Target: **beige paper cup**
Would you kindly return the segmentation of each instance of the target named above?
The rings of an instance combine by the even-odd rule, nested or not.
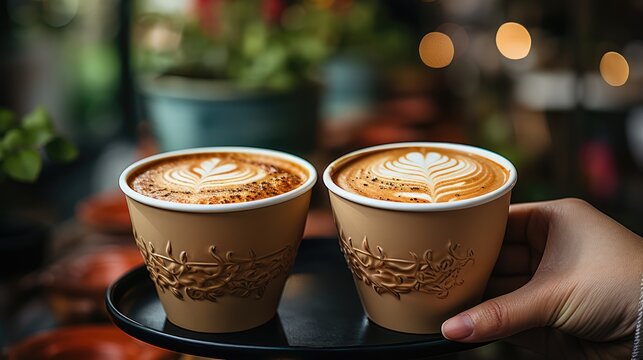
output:
[[[367,315],[374,323],[396,331],[422,334],[439,333],[442,321],[480,302],[486,285],[498,256],[504,235],[512,187],[516,184],[517,175],[514,166],[505,158],[483,149],[460,144],[419,142],[391,144],[363,149],[346,155],[332,162],[324,171],[323,180],[328,189],[341,247],[353,276],[361,301]],[[333,182],[331,176],[336,169],[347,161],[368,152],[384,149],[416,146],[454,149],[482,156],[490,159],[509,170],[509,179],[501,188],[478,197],[447,203],[400,203],[373,199],[345,191]]]
[[[119,186],[126,195],[135,238],[169,321],[182,328],[202,332],[233,332],[245,330],[264,324],[275,315],[286,279],[291,269],[303,232],[312,188],[316,180],[316,172],[311,164],[300,158],[282,152],[244,147],[212,147],[169,152],[146,158],[131,165],[120,175]],[[307,172],[308,178],[300,187],[278,196],[242,203],[206,205],[176,203],[154,199],[135,192],[127,183],[128,177],[139,168],[151,162],[174,156],[209,152],[231,152],[273,156],[296,164]]]

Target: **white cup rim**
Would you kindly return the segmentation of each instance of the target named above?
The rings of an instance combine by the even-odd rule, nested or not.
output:
[[[316,169],[307,161],[294,155],[279,151],[259,148],[232,146],[222,146],[220,147],[207,147],[193,148],[160,153],[137,161],[126,168],[119,177],[119,187],[127,197],[140,203],[157,208],[181,212],[204,213],[224,213],[251,210],[270,206],[282,203],[302,195],[313,187],[317,179]],[[143,166],[152,162],[175,156],[208,153],[238,153],[264,155],[292,162],[305,169],[308,173],[308,177],[305,182],[296,188],[282,194],[262,199],[245,202],[225,204],[188,204],[156,199],[139,193],[132,189],[127,182],[129,175]]]
[[[481,148],[464,144],[440,142],[401,142],[374,146],[355,151],[342,156],[329,164],[323,174],[323,182],[330,192],[342,198],[364,206],[389,210],[415,212],[427,212],[455,210],[468,208],[484,204],[501,197],[510,191],[515,186],[517,179],[517,172],[513,164],[502,156]],[[337,167],[348,159],[360,154],[387,149],[401,148],[404,147],[431,147],[456,150],[467,152],[487,158],[499,164],[509,172],[509,178],[500,188],[485,194],[471,198],[452,202],[430,203],[405,203],[374,199],[344,190],[333,182],[331,175]]]

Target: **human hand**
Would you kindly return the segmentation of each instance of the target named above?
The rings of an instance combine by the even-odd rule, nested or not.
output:
[[[505,338],[512,343],[530,348],[554,358],[605,357],[624,359],[629,357],[636,320],[643,272],[643,239],[580,199],[565,199],[556,201],[511,205],[505,241],[487,288],[488,300],[447,320],[442,327],[442,333],[449,339],[462,342],[481,342]]]

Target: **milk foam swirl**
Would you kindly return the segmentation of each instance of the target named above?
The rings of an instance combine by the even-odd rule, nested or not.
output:
[[[449,201],[457,200],[453,195],[459,192],[466,183],[468,178],[481,171],[481,167],[470,159],[456,159],[434,152],[423,154],[419,152],[411,152],[394,161],[387,161],[377,164],[371,168],[373,174],[393,182],[404,184],[411,184],[415,183],[425,185],[428,191],[400,192],[396,194],[404,197],[425,199],[429,202],[439,202],[440,198],[449,197]]]
[[[481,195],[499,188],[507,180],[508,172],[501,166],[486,158],[453,150],[433,148],[403,148],[381,151],[355,159],[339,169],[334,177],[337,185],[351,192],[377,199],[401,202],[427,202],[432,203],[456,201]]]
[[[232,162],[224,163],[220,158],[211,158],[211,159],[201,162],[198,167],[191,168],[187,164],[174,168],[168,169],[163,175],[163,179],[168,183],[189,188],[194,192],[198,192],[203,189],[231,185],[238,185],[245,184],[261,180],[266,176],[266,172],[262,168],[245,166],[241,169],[240,164]]]

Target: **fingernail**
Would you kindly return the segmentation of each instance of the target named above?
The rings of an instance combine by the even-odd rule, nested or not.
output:
[[[463,339],[468,337],[472,334],[474,329],[472,320],[468,315],[464,314],[460,314],[450,319],[443,323],[442,328],[442,333],[447,339],[454,340],[458,340]]]

